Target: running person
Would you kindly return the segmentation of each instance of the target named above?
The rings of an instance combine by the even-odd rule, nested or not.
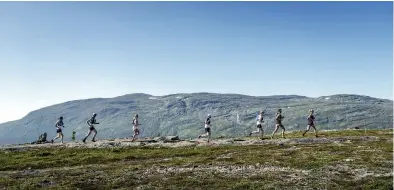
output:
[[[276,123],[274,132],[272,134],[271,138],[273,138],[275,133],[278,131],[279,127],[282,129],[282,138],[285,138],[284,134],[285,130],[285,129],[282,123],[284,116],[282,116],[282,110],[280,109],[279,108],[277,113],[276,114],[276,118],[275,116]]]
[[[65,128],[64,127],[63,119],[62,115],[57,121],[55,125],[55,126],[57,130],[57,132],[56,130],[57,134],[55,138],[51,140],[51,143],[54,143],[55,140],[59,138],[61,138],[62,145],[63,143],[63,139],[64,135],[63,135],[61,127]]]
[[[307,129],[303,134],[304,137],[305,135],[308,131],[309,131],[311,127],[314,129],[316,139],[318,137],[317,132],[315,125],[315,121],[314,123],[315,118],[313,114],[314,114],[314,110],[312,108],[311,110],[310,108],[309,113],[307,120],[308,118],[308,124]]]
[[[263,122],[263,116],[264,112],[262,111],[260,111],[257,119],[257,130],[252,132],[250,132],[249,136],[251,136],[253,134],[257,133],[261,133],[261,139],[263,140],[264,133],[262,123],[263,125],[264,120]]]
[[[204,137],[208,137],[208,141],[207,142],[209,143],[211,136],[211,128],[210,130],[211,124],[211,116],[212,115],[208,114],[206,119],[204,123],[205,125],[205,134],[201,135],[198,136],[198,138]]]
[[[92,141],[92,142],[96,142],[95,138],[97,134],[97,130],[95,129],[94,124],[98,124],[100,123],[96,122],[96,119],[95,119],[97,115],[96,113],[93,113],[92,119],[91,117],[88,121],[87,119],[87,123],[89,126],[89,131],[85,138],[83,140],[84,144],[85,143],[87,138],[89,137],[93,130],[94,135]]]
[[[138,121],[138,116],[139,118],[138,114],[136,114],[133,119],[133,123],[132,121],[133,126],[133,130],[134,134],[132,140],[133,141],[136,139],[134,138],[140,134],[140,132],[138,126],[140,125]]]

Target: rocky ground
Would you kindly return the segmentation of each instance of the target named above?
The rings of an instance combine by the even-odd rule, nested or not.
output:
[[[320,137],[315,139],[310,133],[308,137],[302,137],[297,133],[289,133],[287,139],[270,139],[260,140],[256,137],[230,138],[218,138],[207,144],[206,139],[180,140],[175,137],[167,137],[148,139],[139,139],[136,143],[128,139],[115,139],[84,143],[72,142],[63,144],[57,143],[51,144],[8,146],[1,147],[0,162],[0,188],[9,189],[37,189],[41,188],[50,189],[392,189],[393,165],[393,130],[371,130],[365,131],[347,130],[341,131],[321,132]]]
[[[265,135],[263,140],[256,137],[254,138],[243,137],[237,138],[227,138],[221,137],[213,139],[208,143],[206,138],[196,139],[181,139],[177,136],[171,136],[151,138],[140,138],[133,141],[129,138],[119,139],[98,140],[95,142],[87,141],[86,143],[75,141],[77,142],[67,142],[63,143],[57,142],[54,143],[36,144],[10,145],[2,146],[0,148],[5,150],[10,149],[18,149],[41,148],[57,147],[80,148],[96,148],[131,147],[147,146],[150,147],[190,147],[209,146],[232,145],[254,145],[275,144],[279,145],[292,144],[338,143],[349,143],[353,140],[371,141],[375,141],[379,138],[376,136],[368,136],[366,133],[361,136],[339,136],[334,133],[341,133],[336,130],[325,131],[316,138],[315,137],[309,138],[293,138],[296,134],[296,132],[290,132],[290,138],[282,138],[278,135],[271,139],[270,136]],[[363,134],[363,130],[347,130],[349,131]],[[331,133],[331,135],[327,137],[326,133]],[[60,142],[60,139],[56,140]],[[384,132],[379,132],[380,134]]]

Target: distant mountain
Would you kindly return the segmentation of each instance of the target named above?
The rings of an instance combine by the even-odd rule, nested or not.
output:
[[[80,140],[88,131],[87,121],[94,112],[98,114],[97,121],[101,123],[96,127],[98,131],[97,139],[108,138],[124,138],[132,135],[132,116],[136,113],[140,115],[141,131],[141,136],[178,135],[182,138],[195,138],[198,134],[203,133],[203,121],[208,113],[212,115],[212,130],[213,136],[233,136],[244,135],[255,128],[255,120],[258,110],[266,110],[267,132],[272,132],[274,125],[274,114],[278,108],[282,108],[285,118],[283,123],[288,131],[305,129],[307,124],[306,118],[309,109],[315,109],[316,115],[317,129],[341,129],[355,127],[365,127],[371,129],[391,128],[393,124],[393,101],[373,98],[368,96],[350,95],[345,94],[314,98],[292,95],[258,97],[234,94],[194,93],[192,94],[178,94],[156,97],[146,94],[132,94],[111,98],[102,98],[71,101],[43,108],[32,112],[19,120],[0,124],[0,144],[10,144],[31,142],[37,139],[39,134],[47,131],[49,139],[53,138],[56,132],[54,125],[59,116],[63,116],[65,125],[64,133],[67,141],[71,140],[72,129],[76,131],[76,137]]]

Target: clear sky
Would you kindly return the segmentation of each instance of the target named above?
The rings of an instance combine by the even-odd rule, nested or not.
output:
[[[100,97],[111,97],[132,93],[145,93],[156,95],[196,92],[234,93],[259,96],[272,95],[302,95],[314,97],[336,94],[358,94],[381,98],[392,99],[393,89],[393,2],[0,2],[0,123],[21,118],[30,111],[46,106],[71,100]]]

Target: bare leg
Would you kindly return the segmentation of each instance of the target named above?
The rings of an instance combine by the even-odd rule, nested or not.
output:
[[[61,134],[61,138],[62,144],[64,144],[63,140],[64,136],[65,135]]]
[[[315,137],[318,137],[317,132],[317,130],[315,126],[313,124],[312,127],[314,129]]]
[[[62,141],[63,143],[63,138],[62,133],[57,133],[56,137],[51,141],[52,143],[57,139],[61,137],[62,137]]]
[[[273,138],[275,133],[278,131],[279,127],[279,125],[277,123],[275,126],[275,129],[271,136],[271,138]]]
[[[87,134],[83,140],[84,143],[86,140],[90,135],[92,131],[93,130],[89,130],[88,134]]]
[[[257,128],[257,130],[256,131],[252,131],[249,135],[250,136],[253,134],[260,133],[261,134],[261,138],[263,138],[264,134],[264,132],[262,128]]]
[[[206,133],[199,136],[199,138],[204,137],[208,137],[208,143],[210,140],[211,136],[211,132],[206,132]]]
[[[250,132],[250,133],[249,137],[250,136],[253,134],[260,133],[260,129],[259,128],[255,131]]]
[[[134,132],[134,136],[133,134],[132,141],[136,140],[135,139],[135,137],[139,135],[139,130],[136,130],[135,128]]]
[[[59,138],[61,137],[58,135],[51,141],[54,141]]]
[[[306,133],[310,130],[311,126],[309,124],[307,127],[307,130],[304,131],[303,135],[304,137]]]
[[[281,125],[282,131],[282,138],[286,138],[285,137],[284,133],[285,135],[285,129],[283,125]]]
[[[97,134],[97,130],[95,129],[93,130],[94,134],[92,141],[95,142],[96,141],[95,138]]]

